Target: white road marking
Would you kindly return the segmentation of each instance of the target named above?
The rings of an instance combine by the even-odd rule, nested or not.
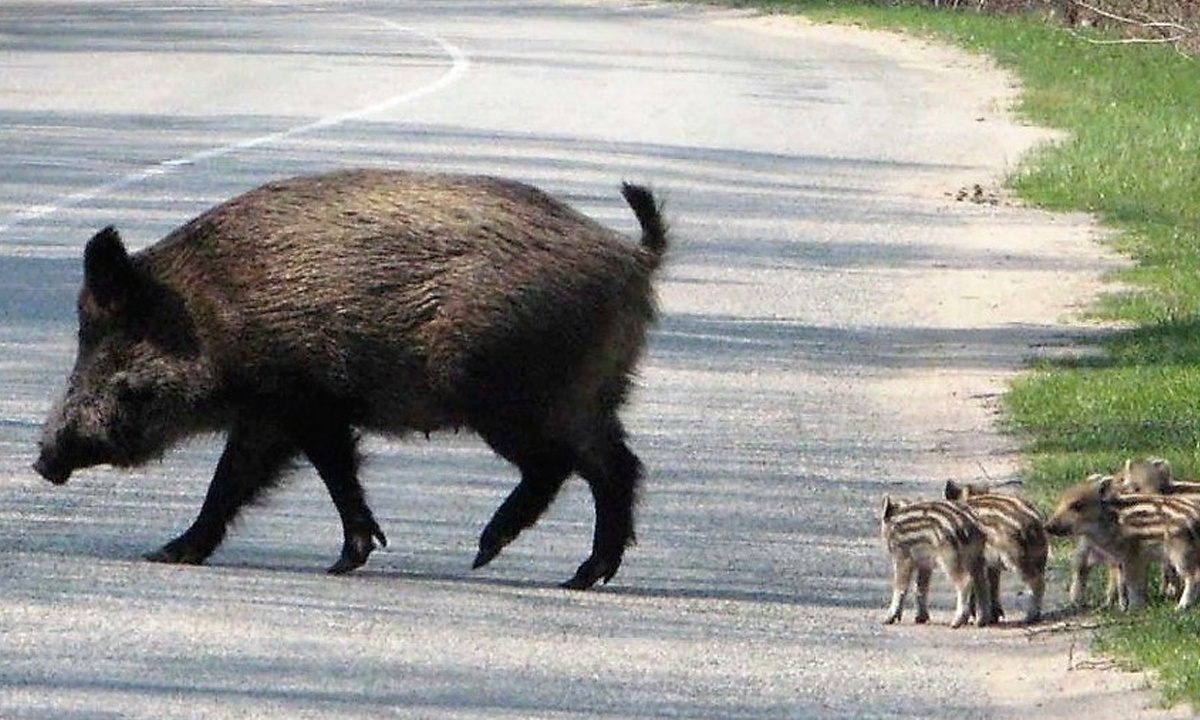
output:
[[[470,59],[463,50],[442,37],[374,16],[354,16],[377,22],[396,32],[412,35],[436,44],[451,60],[451,67],[438,78],[426,84],[371,105],[344,113],[325,117],[309,123],[278,132],[247,139],[194,153],[180,158],[169,159],[123,176],[113,181],[64,196],[50,203],[29,206],[0,221],[0,235],[22,224],[48,216],[57,212],[179,169],[248,149],[271,144],[390,110],[443,89],[461,78],[470,68]]]

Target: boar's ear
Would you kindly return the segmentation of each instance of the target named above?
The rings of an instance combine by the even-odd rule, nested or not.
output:
[[[944,490],[944,497],[946,500],[955,501],[959,499],[962,493],[962,488],[952,480],[948,480],[945,485]]]
[[[87,244],[84,256],[84,283],[99,307],[108,311],[115,311],[126,305],[134,289],[137,278],[131,261],[118,232],[113,226],[108,226],[96,234]]]
[[[1113,497],[1117,494],[1113,476],[1109,475],[1103,475],[1096,481],[1095,486],[1099,496],[1103,500],[1109,499]]]
[[[895,506],[890,497],[890,495],[884,495],[881,511],[881,518],[884,520],[888,520],[894,512]]]

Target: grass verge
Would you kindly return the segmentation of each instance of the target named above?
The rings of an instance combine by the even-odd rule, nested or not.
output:
[[[1200,477],[1200,61],[1183,57],[1166,46],[1097,43],[1038,17],[994,16],[944,9],[808,0],[718,3],[801,14],[815,21],[845,22],[934,36],[991,56],[1022,79],[1023,93],[1017,112],[1037,124],[1069,131],[1071,141],[1033,153],[1008,182],[1026,202],[1053,210],[1079,210],[1093,213],[1116,232],[1112,243],[1136,263],[1113,278],[1132,290],[1103,297],[1090,312],[1098,319],[1120,322],[1127,330],[1114,332],[1104,343],[1102,354],[1084,359],[1042,361],[1013,383],[1005,402],[1007,428],[1027,441],[1026,484],[1044,507],[1061,488],[1097,471],[1117,469],[1128,456],[1165,456],[1182,477]],[[1179,616],[1163,606],[1138,615],[1111,618],[1099,635],[1100,647],[1137,667],[1155,671],[1165,700],[1200,708],[1200,610]]]

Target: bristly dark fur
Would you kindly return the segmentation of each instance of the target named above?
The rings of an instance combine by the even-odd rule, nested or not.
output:
[[[36,467],[47,478],[63,483],[75,469],[102,463],[137,466],[192,433],[227,430],[227,444],[198,518],[186,532],[149,556],[163,562],[202,562],[218,545],[242,506],[264,495],[301,454],[315,466],[341,515],[345,535],[342,555],[330,571],[345,572],[361,565],[384,535],[366,503],[358,475],[357,430],[394,434],[469,427],[521,471],[521,482],[483,530],[475,565],[486,564],[542,514],[568,476],[575,472],[591,485],[597,511],[593,551],[566,586],[582,589],[613,577],[634,534],[633,509],[642,472],[618,417],[656,312],[652,279],[667,247],[667,227],[656,199],[646,187],[624,184],[621,191],[643,230],[637,245],[529,185],[501,178],[361,170],[275,181],[214,207],[139,253],[128,255],[115,228],[105,228],[87,244],[85,284],[79,295],[80,348],[68,393],[47,422]]]

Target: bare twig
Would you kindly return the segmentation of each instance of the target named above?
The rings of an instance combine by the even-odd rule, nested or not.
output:
[[[1071,0],[1073,4],[1099,16],[1120,23],[1141,28],[1147,31],[1158,33],[1161,37],[1153,38],[1131,37],[1119,39],[1100,39],[1090,38],[1072,30],[1073,35],[1091,44],[1099,45],[1146,44],[1169,44],[1186,57],[1190,57],[1181,51],[1180,44],[1199,34],[1198,30],[1177,22],[1148,19],[1137,19],[1117,14],[1082,0]]]
[[[1081,621],[1067,620],[1025,629],[1026,636],[1031,639],[1039,635],[1074,632],[1097,629],[1102,626],[1099,622],[1089,621]]]
[[[1184,35],[1191,34],[1193,30],[1179,23],[1156,21],[1143,21],[1119,15],[1090,4],[1082,0],[1071,0],[1075,5],[1101,16],[1115,21],[1147,28],[1168,28],[1183,33]]]
[[[1076,37],[1094,45],[1118,45],[1141,44],[1176,44],[1188,38],[1189,34],[1180,34],[1167,37],[1155,38],[1132,38],[1110,39],[1101,39],[1091,38],[1081,34],[1073,30],[1068,31]]]
[[[1116,661],[1105,658],[1095,658],[1097,659],[1081,660],[1068,667],[1071,670],[1096,670],[1105,671],[1125,669],[1125,666]]]
[[[1023,481],[1019,479],[1013,479],[997,482],[995,480],[980,461],[976,460],[976,463],[984,477],[988,482],[989,487],[998,488],[996,487],[1019,486],[1023,486]]]
[[[993,480],[989,473],[987,471],[983,464],[977,460],[976,462],[978,467],[979,467],[985,478],[990,484]]]

